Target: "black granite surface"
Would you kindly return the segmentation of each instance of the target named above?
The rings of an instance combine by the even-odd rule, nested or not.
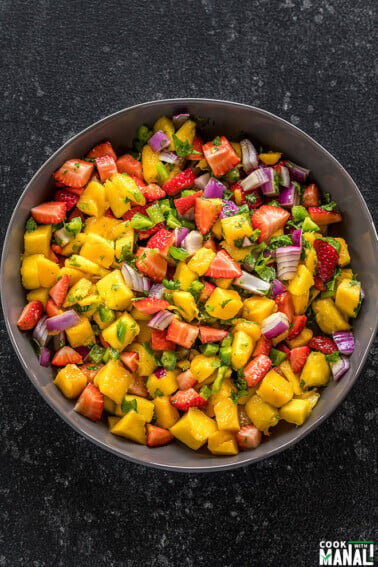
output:
[[[354,177],[377,221],[376,129],[373,120],[376,109],[376,71],[374,67],[374,0],[236,0],[148,1],[1,0],[0,9],[2,130],[1,135],[1,237],[20,193],[35,170],[67,139],[104,115],[145,100],[186,96],[228,99],[260,106],[297,124],[333,153]],[[76,434],[44,403],[22,371],[2,325],[0,348],[0,567],[66,567],[277,566],[282,567],[318,565],[318,544],[321,539],[370,539],[374,537],[377,463],[374,450],[377,428],[376,388],[377,370],[377,343],[357,384],[332,417],[296,447],[257,465],[223,474],[189,475],[167,473],[132,465],[100,450]]]

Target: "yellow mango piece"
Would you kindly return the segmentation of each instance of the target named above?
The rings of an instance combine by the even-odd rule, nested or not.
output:
[[[101,304],[101,298],[96,294],[92,294],[77,302],[79,303],[77,304],[83,309],[82,314],[83,316],[87,318],[91,318],[97,310]]]
[[[119,230],[120,225],[124,230],[124,224],[120,220],[105,216],[97,217],[91,217],[86,219],[85,223],[84,234],[89,234],[94,233],[105,238],[113,240],[120,235],[113,236],[114,231]]]
[[[141,415],[146,423],[151,422],[154,412],[154,403],[146,398],[130,394],[126,394],[123,401],[130,402],[135,401],[137,408],[137,413]],[[116,404],[115,415],[120,416],[126,415],[126,413],[122,411],[122,403],[117,405]]]
[[[143,417],[139,414],[133,410],[132,410],[119,420],[110,430],[112,434],[124,437],[140,444],[145,445],[147,441],[145,429],[145,422]]]
[[[134,343],[126,349],[131,352],[137,352],[139,356],[138,365],[138,374],[141,376],[149,376],[153,372],[157,365],[156,359],[150,351],[146,349],[145,345],[137,343]],[[153,390],[155,393],[155,389],[159,386],[155,386],[157,387]]]
[[[109,202],[112,211],[115,217],[119,218],[131,208],[130,201],[136,204],[144,205],[146,201],[142,192],[141,192],[133,178],[126,174],[116,173],[111,176],[111,178],[106,180],[105,187],[106,196]]]
[[[210,435],[216,431],[217,429],[215,422],[199,409],[191,407],[188,411],[181,419],[170,428],[170,432],[180,441],[188,446],[193,450],[197,450],[206,443]]]
[[[239,452],[237,443],[235,437],[231,432],[227,431],[216,431],[209,436],[208,441],[208,448],[210,452],[216,455],[235,455]]]
[[[268,403],[276,407],[281,407],[293,398],[293,388],[292,384],[275,371],[272,368],[265,376],[259,386],[257,393],[263,401]]]
[[[197,274],[192,270],[188,266],[185,262],[180,261],[177,266],[173,277],[174,281],[180,281],[180,290],[187,291],[193,281],[197,280],[198,278]]]
[[[241,309],[243,305],[240,296],[237,291],[230,290],[226,290],[216,287],[210,298],[206,301],[205,306],[206,311],[213,317],[225,320],[235,317]]]
[[[216,286],[217,286],[223,289],[229,289],[231,286],[233,282],[233,278],[216,278],[215,281]]]
[[[288,346],[292,349],[298,347],[305,346],[309,343],[313,336],[313,331],[310,329],[305,327],[298,336],[293,339],[287,341]]]
[[[308,291],[301,295],[291,295],[294,307],[295,315],[299,315],[304,314],[307,308],[309,301],[310,292]]]
[[[129,220],[125,220],[127,221],[118,221],[116,225],[111,226],[108,232],[107,238],[110,240],[116,240],[127,235],[128,237],[130,232],[134,235],[134,230],[131,226],[131,224]]]
[[[241,147],[240,143],[236,142],[230,142],[231,145],[238,157],[241,158],[242,156]]]
[[[244,214],[239,214],[221,219],[222,232],[226,241],[229,245],[234,246],[241,248],[242,241],[244,237],[248,237],[252,234],[253,230],[248,216]]]
[[[173,291],[172,295],[173,303],[177,307],[180,314],[188,323],[193,319],[198,316],[199,312],[193,296],[190,292],[184,291]]]
[[[341,313],[335,305],[331,298],[324,299],[318,299],[313,302],[313,310],[316,315],[315,316],[316,321],[321,330],[326,334],[331,334],[337,331],[349,330],[350,326]]]
[[[42,287],[30,291],[27,295],[27,300],[28,302],[35,301],[35,300],[40,301],[43,305],[45,308],[48,298],[49,300],[49,290],[46,288],[42,288]]]
[[[161,116],[154,124],[154,132],[156,132],[160,130],[164,132],[170,139],[170,145],[168,146],[168,150],[171,151],[175,151],[175,147],[173,141],[173,135],[175,132],[175,128],[173,123],[171,119],[166,116]]]
[[[119,238],[115,241],[115,261],[121,262],[125,260],[126,256],[133,252],[134,242],[134,230],[132,229],[123,236]]]
[[[139,333],[137,337],[137,342],[141,344],[145,342],[149,343],[150,341],[151,343],[152,334],[152,330],[147,324],[145,321],[139,321],[138,326],[139,324]]]
[[[221,240],[222,238],[222,230],[221,219],[218,218],[212,227],[211,231],[218,240]]]
[[[344,279],[346,280],[341,281],[337,288],[336,292],[335,303],[336,307],[348,316],[353,318],[357,318],[360,303],[361,299],[361,284],[355,280],[348,280]]]
[[[265,165],[270,166],[275,165],[281,158],[283,153],[270,151],[268,152],[260,153],[259,156],[260,161],[262,161]]]
[[[64,302],[63,307],[69,307],[73,305],[84,298],[88,296],[92,289],[92,283],[89,279],[85,278],[81,278],[70,288],[68,292]]]
[[[160,390],[163,395],[167,396],[174,393],[178,388],[178,386],[176,378],[178,374],[177,370],[172,371],[168,370],[163,378],[158,378],[153,372],[148,378],[146,384],[147,389],[151,397],[155,397],[156,390]]]
[[[308,400],[312,409],[315,407],[320,397],[320,395],[315,388],[314,390],[309,390],[305,392],[304,392],[299,396],[296,397],[299,399]]]
[[[241,190],[237,189],[235,189],[234,194],[235,203],[239,206],[241,206],[243,198],[243,195]]]
[[[108,272],[106,269],[100,266],[96,263],[90,260],[79,255],[73,254],[65,260],[65,266],[77,268],[87,274],[98,276],[105,276]]]
[[[312,247],[313,245],[315,240],[319,238],[322,238],[322,234],[321,233],[313,232],[303,232],[302,234],[302,238],[304,238]]]
[[[342,267],[343,267],[347,266],[350,262],[351,259],[347,243],[346,243],[345,239],[339,237],[335,237],[335,240],[338,241],[341,247],[339,254],[338,265]]]
[[[50,246],[52,230],[51,225],[44,225],[40,226],[32,232],[25,232],[24,237],[24,255],[42,254],[46,257],[48,257],[50,253]]]
[[[221,247],[224,248],[233,259],[238,262],[242,262],[251,251],[252,250],[252,246],[247,247],[243,248],[239,248],[223,240],[223,241],[220,242]]]
[[[156,168],[156,164],[160,162],[159,156],[159,152],[154,153],[147,143],[143,148],[142,153],[142,164],[143,176],[145,180],[148,184],[151,183],[155,183],[159,181],[158,173]]]
[[[130,312],[131,316],[136,320],[141,321],[150,321],[152,317],[151,315],[142,313],[141,311],[137,311],[139,310],[134,306],[133,306]],[[136,306],[137,304],[139,302],[136,302]]]
[[[117,404],[116,406],[115,402],[106,396],[104,396],[104,404],[103,409],[109,414],[114,414],[116,410]],[[118,422],[118,417],[117,420]]]
[[[244,299],[243,310],[243,317],[247,319],[256,323],[260,324],[269,316],[276,311],[276,304],[274,300],[263,296],[253,296],[245,300]]]
[[[77,206],[83,213],[90,216],[99,217],[103,215],[108,207],[104,186],[97,180],[91,180],[88,184],[80,196]]]
[[[67,329],[66,328],[66,333],[68,341],[71,347],[75,348],[79,346],[86,346],[95,343],[95,337],[91,326],[87,317],[81,316],[80,319],[80,323]]]
[[[114,348],[121,351],[132,342],[139,332],[139,326],[131,316],[130,314],[125,313],[105,329],[102,331],[102,335],[105,341],[109,343]]]
[[[170,398],[167,396],[160,396],[153,399],[154,404],[156,417],[156,425],[165,429],[168,429],[174,425],[178,421],[180,416],[178,411],[170,402]]]
[[[194,378],[200,383],[201,383],[211,376],[214,372],[220,365],[220,361],[218,357],[214,356],[208,357],[202,354],[198,354],[192,359],[191,364],[190,370]]]
[[[113,322],[111,321],[102,321],[99,310],[98,312],[97,310],[93,315],[93,319],[94,321],[99,327],[102,330],[108,327]]]
[[[111,416],[108,416],[108,426],[110,430],[111,430],[113,426],[120,421],[120,417],[113,416],[109,415]],[[105,409],[105,404],[104,407]]]
[[[312,246],[310,249],[304,249],[306,250],[305,255],[305,262],[304,260],[305,265],[311,274],[314,275],[315,269],[317,265],[317,255],[315,250]]]
[[[298,426],[302,425],[305,421],[311,412],[311,403],[307,400],[293,399],[282,407],[279,412],[280,418],[290,423],[296,424]]]
[[[278,424],[279,416],[277,408],[265,402],[256,394],[249,399],[245,405],[245,410],[250,420],[259,430],[264,432],[264,434],[269,435],[269,428]]]
[[[274,347],[286,339],[289,333],[289,330],[287,330],[272,339],[272,343],[273,347]]]
[[[111,400],[117,404],[121,404],[128,389],[132,381],[132,375],[123,365],[119,360],[110,359],[98,372],[95,376],[94,383],[104,395],[111,399]]]
[[[329,365],[324,354],[320,352],[316,352],[312,351],[309,355],[303,368],[300,378],[304,388],[324,386],[328,383],[331,373]]]
[[[183,142],[187,142],[192,145],[195,136],[196,130],[196,123],[190,119],[185,121],[183,125],[177,130],[176,135],[179,140]]]
[[[312,274],[304,264],[300,264],[298,267],[297,272],[293,279],[289,282],[288,291],[294,295],[302,295],[308,291],[314,284],[314,280]]]
[[[255,342],[249,334],[242,330],[239,330],[234,333],[232,344],[231,355],[231,364],[233,368],[237,370],[245,366],[251,356],[255,346]]]
[[[249,321],[241,318],[236,320],[233,328],[233,332],[239,331],[243,331],[247,334],[252,338],[254,342],[257,342],[261,336],[261,328],[259,324],[253,321]]]
[[[87,235],[84,233],[78,233],[73,239],[62,248],[62,255],[67,257],[73,254],[77,254],[80,252],[81,248],[85,242]]]
[[[58,276],[58,280],[59,279],[64,275],[68,275],[69,279],[69,284],[71,288],[74,284],[75,284],[81,279],[85,277],[85,273],[75,268],[65,267],[65,266],[61,268],[60,268]]]
[[[208,248],[203,247],[198,250],[190,260],[188,263],[188,267],[195,272],[200,276],[204,275],[207,271],[211,263],[214,259],[216,255],[214,251]]]
[[[88,234],[84,244],[81,249],[80,255],[96,263],[105,268],[109,268],[113,262],[114,258],[114,246],[112,241],[107,240],[100,236],[95,234]]]
[[[344,279],[351,280],[353,279],[353,273],[352,269],[348,268],[344,269],[342,269],[341,272],[336,278],[337,285],[339,285],[341,281],[346,280]]]
[[[240,428],[237,403],[236,405],[230,398],[224,398],[214,405],[214,410],[217,426],[219,430],[238,431]]]
[[[116,310],[123,310],[128,307],[134,295],[131,289],[126,284],[120,270],[114,270],[108,274],[97,282],[96,285],[97,290],[102,300],[108,308]]]
[[[57,374],[54,380],[54,384],[60,389],[66,398],[73,399],[77,398],[81,393],[84,389],[87,384],[87,379],[84,373],[79,369],[77,365],[73,364],[69,364],[62,368]]]
[[[290,363],[289,360],[285,359],[280,365],[279,367],[287,380],[291,383],[293,390],[294,395],[299,395],[303,392],[300,386],[300,382],[298,374],[295,374],[293,371]]]

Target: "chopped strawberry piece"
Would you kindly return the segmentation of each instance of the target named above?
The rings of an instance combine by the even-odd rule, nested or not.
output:
[[[176,350],[176,344],[171,341],[167,340],[167,330],[152,329],[151,341],[152,349],[158,351],[167,350],[165,351]]]
[[[98,172],[100,176],[101,182],[104,182],[114,174],[117,173],[117,167],[114,159],[108,155],[106,155],[95,158],[95,162]]]
[[[276,348],[287,355],[287,357],[290,357],[290,350],[285,344],[281,343]]]
[[[111,209],[109,208],[105,211],[105,215],[106,217],[116,219],[116,218]]]
[[[259,229],[260,233],[258,239],[259,243],[270,239],[273,233],[277,231],[278,229],[283,228],[290,216],[291,213],[279,207],[267,205],[263,205],[253,213],[251,221],[254,229]]]
[[[62,246],[59,245],[55,243],[54,242],[51,246],[52,251],[56,254],[61,254],[62,252]]]
[[[65,162],[53,175],[56,181],[63,183],[67,186],[74,187],[84,187],[88,182],[92,174],[94,167],[93,163],[78,159],[72,159]]]
[[[93,421],[98,421],[101,417],[103,411],[104,401],[104,396],[97,387],[90,383],[84,389],[74,407],[74,411],[84,416]]]
[[[274,369],[273,370],[277,373],[281,375],[283,378],[284,376],[284,375],[280,367],[276,366],[272,368]]]
[[[125,220],[131,220],[137,212],[145,216],[147,216],[146,209],[147,208],[144,204],[144,206],[140,205],[135,205],[125,213],[122,217]]]
[[[151,424],[146,424],[147,434],[147,446],[151,447],[162,446],[169,444],[174,438],[174,437],[169,431],[165,429]]]
[[[177,320],[179,319],[174,318],[171,322],[168,328],[167,339],[177,344],[186,348],[191,348],[197,337],[199,332],[199,328],[193,325]]]
[[[88,380],[88,382],[93,383],[95,377],[99,371],[103,366],[103,364],[96,364],[90,363],[88,364],[84,364],[79,366],[80,370],[84,373]]]
[[[207,405],[207,400],[202,397],[194,388],[190,388],[186,390],[179,390],[174,394],[172,395],[170,400],[172,405],[181,411],[185,412],[191,407],[196,407],[200,409],[204,409]]]
[[[199,325],[199,331],[200,339],[202,344],[217,342],[221,341],[226,337],[228,333],[224,330],[206,326]]]
[[[69,216],[68,217],[68,222],[69,222],[74,218],[80,218],[84,224],[85,220],[85,217],[83,213],[76,207],[71,211],[71,212]]]
[[[58,264],[59,264],[59,260],[57,256],[51,248],[50,251],[48,258],[52,261]],[[65,258],[64,259],[65,261]]]
[[[197,191],[189,195],[175,199],[174,200],[175,206],[178,212],[182,215],[183,215],[195,206],[196,199],[201,197],[203,193],[203,191]]]
[[[275,302],[277,306],[278,311],[283,312],[288,318],[290,324],[294,320],[294,306],[292,298],[291,293],[287,291],[280,294],[275,297]]]
[[[287,338],[289,340],[291,340],[297,337],[303,330],[305,326],[307,321],[307,317],[304,315],[297,315],[299,316],[295,316]]]
[[[193,150],[198,153],[193,153],[186,156],[186,159],[191,160],[195,160],[195,161],[203,159],[204,155],[202,149],[203,142],[202,138],[198,135],[196,135],[194,139],[192,144]]]
[[[314,286],[317,290],[321,291],[325,291],[326,289],[326,287],[324,283],[319,275],[315,275],[314,278]]]
[[[258,357],[256,356],[263,355],[268,356],[272,347],[272,341],[263,335],[262,335],[260,339],[257,341],[256,346],[253,352],[253,357]]]
[[[298,347],[291,349],[290,354],[290,364],[294,373],[300,373],[303,368],[305,364],[309,354],[309,350],[308,346],[301,346],[303,347]]]
[[[339,350],[336,344],[330,337],[322,336],[314,336],[310,341],[308,345],[311,349],[321,352],[325,354],[331,354]]]
[[[326,211],[319,207],[308,207],[308,211],[312,220],[319,226],[327,225],[333,223],[341,222],[342,218],[341,214],[335,211]]]
[[[148,238],[159,231],[165,227],[164,222],[159,222],[161,223],[158,223],[154,226],[146,230],[142,231],[137,231],[138,235],[138,239],[142,240]]]
[[[163,185],[163,189],[169,196],[174,195],[181,191],[185,189],[191,188],[194,184],[196,177],[192,170],[188,168],[164,183]]]
[[[205,275],[205,276],[209,277],[218,278],[223,278],[230,279],[239,277],[242,275],[242,271],[240,267],[235,260],[233,260],[229,254],[224,250],[220,250],[214,259],[211,263],[209,268]]]
[[[331,244],[325,240],[320,239],[316,239],[314,243],[314,247],[316,251],[318,260],[317,268],[318,274],[323,282],[327,282],[331,279],[333,275],[339,259],[339,255],[335,248]]]
[[[143,189],[142,188],[147,186],[147,184],[143,179],[142,177],[138,177],[138,176],[133,174],[129,174],[132,179],[134,180],[137,185],[139,189]]]
[[[167,229],[163,228],[156,233],[148,240],[147,244],[147,248],[153,248],[158,249],[160,253],[165,257],[167,256],[169,251],[169,247],[173,245],[175,240],[174,234]]]
[[[302,198],[302,205],[305,207],[318,207],[320,203],[320,194],[319,190],[315,184],[311,184],[307,187],[306,187],[303,193]]]
[[[65,189],[68,190],[72,193],[80,197],[83,192],[85,188],[83,187],[69,187]],[[93,176],[92,176],[91,180],[95,177]],[[98,176],[96,179],[98,180]]]
[[[129,154],[124,154],[126,155],[121,156],[116,160],[116,164],[117,168],[120,173],[126,173],[132,176],[142,179],[143,177],[142,169],[142,165],[140,161],[136,160],[134,157]]]
[[[221,211],[222,207],[221,201],[218,199],[212,199],[196,198],[195,203],[195,222],[198,229],[202,234],[208,233],[214,224],[218,217]]]
[[[28,303],[24,308],[17,322],[19,329],[24,331],[33,329],[36,325],[41,317],[43,310],[43,305],[39,300],[35,300]]]
[[[215,286],[209,282],[205,281],[204,283],[204,287],[202,290],[199,300],[201,302],[205,302],[211,295],[214,291],[216,286]]]
[[[251,425],[246,425],[241,428],[236,434],[236,440],[238,445],[241,450],[246,450],[253,449],[257,448],[260,444],[262,439],[262,434],[254,425],[250,424]]]
[[[203,243],[203,247],[206,248],[213,250],[215,252],[219,251],[218,250],[216,243],[212,236],[208,236],[210,237]]]
[[[272,362],[268,356],[262,354],[255,357],[248,363],[244,369],[244,377],[247,383],[248,387],[254,387],[261,381],[272,365]]]
[[[152,281],[161,282],[165,278],[167,270],[167,263],[165,259],[161,256],[158,250],[149,248],[139,247],[136,253],[137,260],[135,264],[138,270],[149,277]]]
[[[66,214],[66,204],[63,202],[54,201],[50,201],[37,206],[31,209],[31,213],[35,221],[40,224],[58,224],[64,221]]]
[[[231,169],[239,163],[240,163],[240,159],[225,136],[220,136],[214,140],[203,145],[202,148],[205,157],[215,176],[219,177],[226,174]]]
[[[154,314],[169,307],[169,302],[163,299],[153,298],[142,298],[144,299],[139,299],[133,302],[134,307],[143,314],[150,315]]]
[[[131,394],[143,397],[148,397],[148,393],[147,389],[145,385],[144,378],[140,376],[137,374],[133,374],[133,380],[131,384],[128,389],[128,393]]]
[[[146,186],[142,188],[141,187],[141,191],[145,197],[147,201],[152,201],[166,197],[166,193],[165,192],[159,185],[152,183],[151,183]]]
[[[52,299],[48,299],[47,301],[45,310],[48,317],[52,317],[57,315],[61,312],[60,311],[58,307],[54,302]]]
[[[69,280],[69,276],[65,273],[50,290],[49,294],[52,299],[57,307],[61,307],[62,306],[68,290],[70,281]]]
[[[186,371],[179,374],[176,378],[180,390],[186,390],[193,387],[197,382],[197,381],[193,376],[190,370],[190,369]]]
[[[71,191],[63,189],[60,189],[56,191],[55,190],[54,199],[56,201],[65,203],[66,207],[67,212],[68,211],[74,207],[78,201],[80,197]]]
[[[59,367],[64,366],[68,364],[82,364],[83,362],[82,357],[77,351],[72,348],[68,346],[65,346],[57,351],[52,361],[52,364]]]
[[[136,372],[138,365],[139,358],[139,354],[136,352],[129,352],[125,351],[121,353],[120,354],[120,358],[124,365],[132,372]]]
[[[96,158],[104,156],[108,156],[112,157],[116,162],[117,158],[117,157],[112,145],[109,141],[106,141],[95,146],[87,155],[88,158]]]

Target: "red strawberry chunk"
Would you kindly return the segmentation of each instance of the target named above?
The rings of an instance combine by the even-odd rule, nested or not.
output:
[[[196,177],[192,170],[188,168],[177,175],[163,184],[163,189],[169,196],[174,195],[181,191],[185,189],[191,188],[194,184]]]
[[[260,231],[258,242],[260,243],[264,241],[269,240],[274,232],[281,228],[283,228],[290,216],[290,212],[286,211],[282,208],[268,205],[263,205],[253,213],[251,221],[254,229],[259,229]]]
[[[57,351],[52,361],[52,364],[59,367],[64,366],[68,364],[82,364],[83,360],[81,355],[77,351],[72,348],[68,346],[65,346]]]
[[[59,308],[57,306],[52,299],[48,299],[47,301],[45,310],[48,317],[52,317],[58,315],[60,312]]]
[[[139,247],[136,253],[137,258],[135,264],[138,270],[147,276],[154,281],[161,282],[165,278],[167,271],[167,262],[161,255],[157,249],[153,249],[141,247]]]
[[[117,167],[115,161],[110,155],[105,155],[95,158],[95,162],[98,172],[100,176],[101,182],[104,182],[114,174],[117,173]]]
[[[333,275],[339,259],[339,255],[335,248],[331,244],[325,240],[320,239],[316,239],[314,243],[314,247],[316,251],[318,260],[317,270],[320,277],[323,282],[327,282],[331,279]]]
[[[170,401],[172,405],[181,411],[185,412],[191,407],[196,407],[200,409],[204,409],[207,405],[207,400],[202,397],[194,388],[190,388],[186,390],[179,390],[174,394],[171,397]]]
[[[220,136],[216,142],[214,140],[203,145],[202,148],[205,158],[210,166],[215,176],[219,177],[225,174],[236,165],[240,162],[240,159],[225,136]]]
[[[133,374],[133,380],[131,384],[128,389],[128,393],[131,394],[143,397],[148,397],[148,392],[144,382],[144,378],[140,376],[137,374]]]
[[[326,211],[319,207],[308,207],[308,211],[312,220],[319,226],[327,225],[333,223],[341,222],[342,218],[341,214],[335,211]]]
[[[125,351],[125,352],[120,353],[120,358],[124,365],[132,372],[136,372],[138,365],[139,358],[139,354],[136,352],[129,352]]]
[[[203,142],[202,138],[198,135],[196,135],[193,141],[192,146],[193,150],[197,153],[193,153],[186,156],[186,159],[195,161],[203,159],[204,155],[202,149]]]
[[[195,203],[195,222],[198,229],[202,234],[207,234],[210,230],[214,224],[220,214],[222,207],[220,199],[212,199],[196,198]]]
[[[156,233],[148,240],[147,245],[148,248],[154,248],[159,250],[162,255],[166,257],[169,251],[169,247],[174,244],[175,238],[172,232],[163,228]]]
[[[244,376],[247,383],[248,387],[254,387],[261,381],[272,365],[272,361],[270,359],[267,355],[261,354],[261,355],[254,357],[246,366],[244,370]]]
[[[287,291],[279,294],[275,297],[275,302],[277,306],[278,311],[283,313],[287,316],[290,323],[294,320],[294,306],[292,298],[291,293]]]
[[[305,364],[309,354],[309,350],[308,346],[301,346],[303,347],[298,347],[291,349],[290,354],[290,364],[294,373],[296,374],[301,372]]]
[[[134,206],[125,213],[122,217],[125,220],[131,220],[137,212],[145,216],[147,216],[146,209],[146,205],[142,206],[143,205],[137,205],[135,206]]]
[[[146,424],[147,436],[147,445],[150,447],[162,446],[166,445],[172,441],[174,437],[169,431],[165,429],[151,424]]]
[[[145,197],[148,201],[152,201],[166,197],[166,193],[165,192],[159,185],[152,183],[142,188],[141,187],[141,191]]]
[[[176,378],[180,390],[186,390],[193,387],[197,382],[197,381],[194,377],[189,368],[189,370],[186,371],[179,374]]]
[[[62,189],[55,191],[54,200],[60,202],[64,202],[66,206],[66,210],[68,211],[74,207],[78,201],[79,200],[79,196],[72,192],[68,190]]]
[[[153,298],[145,298],[143,299],[139,299],[133,302],[134,307],[143,314],[150,315],[154,314],[169,307],[169,302],[163,299]]]
[[[176,344],[171,341],[167,340],[167,330],[152,329],[151,334],[151,342],[152,348],[155,352],[155,350],[160,351],[164,350],[169,351],[176,349]]]
[[[224,250],[220,250],[214,259],[211,263],[209,268],[205,275],[205,276],[209,277],[218,278],[225,278],[230,279],[239,277],[242,275],[242,271],[240,267],[236,261],[232,259],[230,255]]]
[[[65,162],[53,175],[55,180],[67,186],[80,188],[85,186],[88,182],[92,174],[94,167],[93,163],[78,159],[72,159]]]
[[[32,208],[31,211],[32,216],[37,223],[42,224],[58,224],[64,221],[66,214],[66,205],[64,202],[54,201],[50,201],[37,206]]]
[[[164,222],[159,222],[161,223],[158,223],[154,226],[146,230],[142,231],[137,231],[138,233],[138,239],[142,240],[148,238],[159,231],[160,230],[164,228]]]
[[[201,197],[203,193],[203,191],[197,191],[189,195],[175,199],[174,200],[175,206],[178,212],[182,215],[183,215],[195,206],[196,199]]]
[[[199,331],[200,339],[202,344],[217,342],[221,341],[226,337],[228,333],[224,330],[206,326],[199,326]]]
[[[90,383],[84,389],[74,407],[74,411],[84,416],[93,421],[98,421],[101,417],[103,411],[104,401],[104,396],[94,384]]]
[[[262,355],[268,356],[272,347],[272,341],[263,335],[263,336],[257,341],[256,346],[253,352],[253,357],[256,357]]]
[[[43,310],[43,305],[39,300],[35,300],[28,303],[24,308],[17,322],[19,329],[24,331],[33,329],[36,325],[41,317]]]
[[[71,211],[71,212],[69,216],[68,217],[68,222],[69,222],[74,218],[75,218],[79,217],[82,221],[84,224],[85,220],[85,217],[83,213],[76,207]]]
[[[173,319],[170,324],[168,328],[167,339],[177,344],[186,348],[191,348],[197,337],[199,332],[199,328],[193,325],[180,321],[177,319]]]
[[[304,315],[298,315],[300,316],[295,316],[293,322],[292,326],[287,337],[288,340],[291,340],[297,337],[303,330],[305,326],[307,321],[307,317]]]
[[[246,425],[241,428],[236,434],[236,440],[238,445],[241,450],[255,449],[260,445],[262,438],[262,434],[254,425],[250,424],[251,425]]]
[[[302,195],[302,205],[305,207],[318,207],[320,203],[320,194],[319,190],[315,184],[311,184],[307,187],[306,187]]]
[[[336,344],[330,337],[322,336],[314,336],[310,341],[308,345],[311,349],[321,352],[325,354],[331,354],[339,350]]]
[[[104,365],[102,364],[98,364],[94,365],[93,363],[88,363],[90,364],[84,364],[79,366],[80,370],[84,373],[88,380],[88,382],[93,383],[95,377],[99,371]]]
[[[61,307],[62,306],[68,291],[70,281],[69,280],[69,276],[65,273],[58,282],[50,289],[49,294],[52,299],[57,307]]]
[[[315,275],[314,278],[314,286],[317,290],[321,291],[325,291],[326,289],[326,287],[324,283],[319,275]]]
[[[109,141],[106,141],[106,142],[96,145],[87,155],[88,158],[95,158],[103,156],[109,156],[113,158],[115,160],[117,160],[117,157],[112,145]]]
[[[204,282],[204,287],[202,290],[201,295],[199,299],[200,302],[205,302],[211,296],[214,291],[216,286],[215,286],[209,282],[205,281]]]
[[[282,343],[277,346],[277,350],[279,350],[284,353],[285,353],[289,358],[291,350],[284,344]]]
[[[117,168],[120,173],[126,173],[131,176],[135,176],[140,179],[144,178],[143,177],[142,170],[142,164],[132,156],[128,154],[119,157],[116,161]]]

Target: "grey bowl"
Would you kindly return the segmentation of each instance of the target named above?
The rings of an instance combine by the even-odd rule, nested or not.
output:
[[[7,329],[14,348],[28,376],[43,398],[72,428],[101,447],[119,456],[134,462],[170,470],[193,472],[209,472],[230,469],[269,457],[298,442],[330,415],[350,390],[364,364],[377,328],[378,310],[378,280],[377,276],[378,256],[377,234],[369,211],[355,183],[334,157],[306,134],[286,121],[258,108],[231,102],[201,99],[172,99],[145,103],[126,109],[107,117],[86,129],[67,142],[45,162],[26,187],[12,215],[4,242],[1,272],[1,298]],[[195,452],[178,443],[155,449],[134,444],[111,434],[103,423],[93,423],[73,411],[73,406],[52,383],[53,371],[39,366],[28,335],[19,331],[16,322],[25,302],[25,293],[21,285],[19,273],[24,227],[31,208],[49,197],[53,186],[51,175],[66,159],[84,154],[97,143],[109,138],[117,150],[126,149],[131,143],[137,127],[142,123],[152,124],[157,117],[164,114],[171,115],[183,110],[210,120],[205,128],[210,136],[220,133],[233,136],[243,131],[258,143],[273,149],[281,150],[292,160],[310,169],[314,180],[323,190],[330,191],[341,208],[344,221],[336,230],[348,240],[352,258],[352,267],[361,280],[366,297],[355,325],[356,349],[351,358],[351,369],[339,383],[332,382],[323,392],[319,402],[307,422],[299,429],[282,423],[258,449],[231,457],[213,457],[205,451]]]

